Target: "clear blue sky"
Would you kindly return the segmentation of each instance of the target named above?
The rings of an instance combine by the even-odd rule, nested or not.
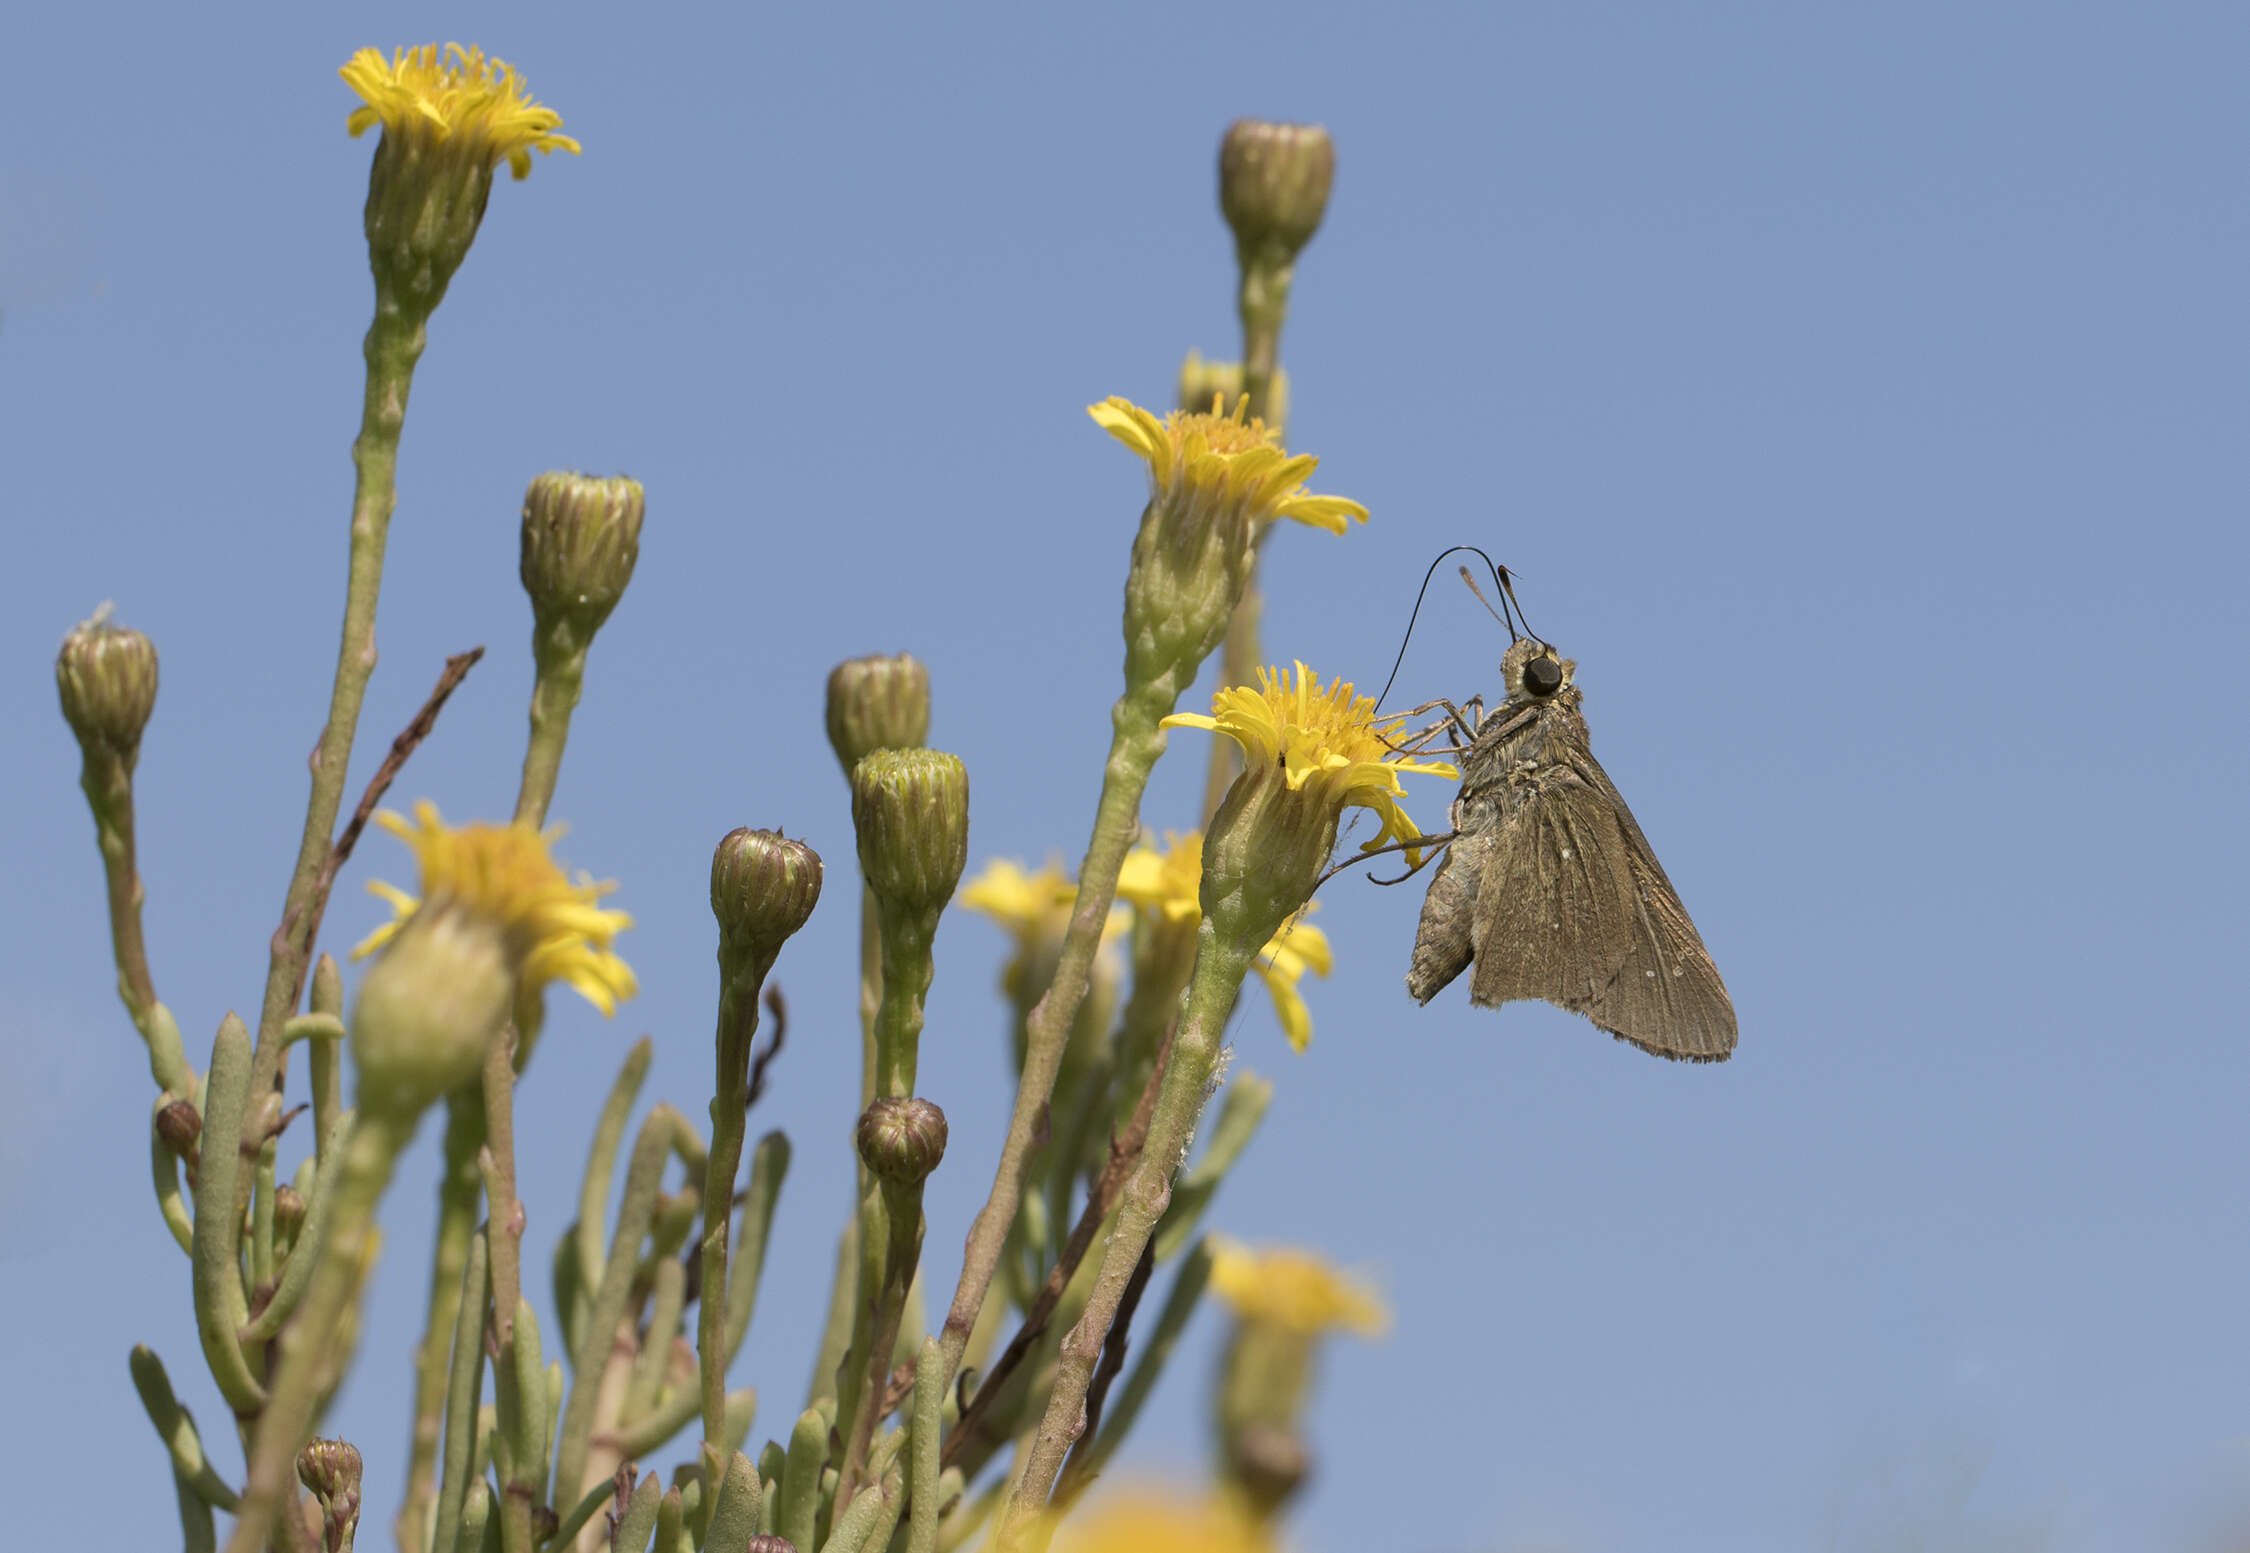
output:
[[[255,1005],[332,662],[369,285],[358,221],[367,161],[334,70],[357,46],[462,36],[519,63],[588,149],[500,189],[416,381],[361,776],[453,650],[492,649],[401,788],[466,818],[511,801],[529,670],[514,521],[525,480],[549,466],[635,473],[650,493],[641,572],[599,645],[557,803],[572,862],[621,879],[645,994],[613,1025],[560,1002],[526,1093],[534,1266],[561,1225],[600,1089],[635,1032],[658,1037],[652,1094],[701,1109],[715,979],[704,885],[711,843],[736,823],[786,824],[831,859],[831,899],[779,966],[799,1018],[765,1116],[800,1145],[741,1379],[767,1391],[758,1437],[784,1429],[802,1388],[848,1162],[855,940],[848,803],[819,724],[823,673],[846,655],[911,648],[932,666],[936,742],[969,763],[975,859],[1082,848],[1121,661],[1115,614],[1142,476],[1081,409],[1110,392],[1162,405],[1183,351],[1233,354],[1232,259],[1211,192],[1216,137],[1237,114],[1325,121],[1341,148],[1330,219],[1302,263],[1283,355],[1297,382],[1291,438],[1375,518],[1345,539],[1288,532],[1270,556],[1269,653],[1379,683],[1428,558],[1472,540],[1519,568],[1534,622],[1577,660],[1596,746],[1691,906],[1740,1009],[1741,1053],[1720,1069],[1662,1065],[1553,1010],[1410,1004],[1400,986],[1419,895],[1341,879],[1324,894],[1338,961],[1302,1059],[1249,998],[1238,1057],[1282,1088],[1213,1222],[1373,1268],[1397,1307],[1392,1340],[1334,1349],[1315,1420],[1323,1471],[1298,1523],[1312,1550],[2181,1548],[2250,1499],[2243,810],[2249,229],[2240,148],[2250,20],[2238,6],[1996,5],[1184,9],[624,13],[572,4],[226,16],[158,6],[17,16],[0,119],[0,476],[14,556],[0,574],[1,866],[0,1161],[0,1433],[18,1542],[161,1546],[176,1535],[162,1460],[126,1382],[129,1344],[154,1342],[215,1436],[226,1432],[191,1331],[186,1268],[148,1202],[145,1064],[110,990],[95,852],[48,669],[59,634],[105,597],[161,645],[164,693],[139,774],[156,980],[199,1050],[224,1010]],[[997,929],[962,916],[943,931],[922,1072],[957,1141],[932,1190],[931,1258],[947,1287],[1005,1105]],[[387,1547],[429,1210],[429,1137],[401,1175],[359,1372],[333,1421],[369,1453],[372,1538]],[[1401,682],[1410,699],[1490,690],[1500,638],[1455,589],[1426,614]],[[1142,1427],[1139,1464],[1201,1471],[1209,1316]],[[1180,735],[1149,799],[1153,827],[1190,822],[1205,736]],[[358,887],[404,857],[377,837],[342,881],[327,932],[340,947],[382,915]]]

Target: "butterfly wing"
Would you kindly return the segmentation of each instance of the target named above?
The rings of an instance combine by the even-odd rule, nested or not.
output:
[[[1544,1000],[1574,1012],[1590,1013],[1629,955],[1633,912],[1631,876],[1625,839],[1604,795],[1566,765],[1550,764],[1520,781],[1508,813],[1497,827],[1473,918],[1475,969],[1471,984],[1472,1002],[1490,1007],[1521,999]]]
[[[1584,749],[1575,749],[1540,771],[1496,833],[1489,867],[1475,903],[1473,1002],[1491,1007],[1519,999],[1540,999],[1588,1017],[1601,1029],[1657,1055],[1690,1060],[1724,1060],[1736,1043],[1736,1020],[1722,982],[1682,904],[1612,782]]]
[[[1633,902],[1627,952],[1613,980],[1599,992],[1585,1012],[1602,1028],[1659,1055],[1698,1061],[1725,1060],[1737,1043],[1737,1019],[1725,986],[1690,917],[1624,801],[1590,752],[1578,748],[1570,753],[1569,762],[1586,787],[1602,796],[1623,840]]]
[[[1451,843],[1438,863],[1420,915],[1407,981],[1409,994],[1424,1005],[1472,963],[1476,899],[1496,839],[1488,829],[1465,833]]]

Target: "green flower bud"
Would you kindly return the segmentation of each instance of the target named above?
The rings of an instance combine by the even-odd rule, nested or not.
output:
[[[627,587],[636,565],[646,500],[640,482],[624,477],[602,478],[567,472],[548,472],[531,481],[523,504],[519,572],[542,636],[558,628],[571,646],[582,650],[606,620]]]
[[[829,739],[848,778],[862,759],[878,750],[918,748],[927,741],[930,718],[930,693],[927,669],[908,653],[850,659],[833,669],[827,683],[826,720]]]
[[[1219,187],[1221,210],[1233,231],[1243,266],[1288,266],[1320,226],[1332,185],[1335,161],[1333,142],[1322,127],[1280,124],[1244,119],[1231,125],[1222,142],[1219,159]]]
[[[881,1179],[909,1187],[920,1183],[940,1164],[948,1142],[948,1127],[943,1111],[933,1103],[917,1097],[897,1098],[881,1097],[872,1102],[859,1121],[856,1133],[857,1150],[870,1172]]]
[[[358,1071],[358,1100],[361,1111],[373,1115],[413,1117],[432,1102],[478,1076],[487,1046],[511,1015],[519,957],[490,919],[442,899],[425,903],[404,922],[360,984],[348,1031]]]
[[[276,1188],[274,1196],[274,1212],[276,1233],[284,1243],[294,1243],[301,1229],[308,1209],[307,1199],[291,1185],[283,1184]]]
[[[934,919],[951,897],[965,865],[968,822],[968,780],[964,764],[954,755],[926,749],[882,749],[865,757],[851,771],[853,814],[863,877],[881,904]]]
[[[158,690],[158,658],[152,643],[144,634],[110,624],[107,604],[67,634],[57,657],[56,672],[62,710],[89,761],[115,760],[129,773],[136,761],[143,731],[152,714]]]
[[[785,941],[803,927],[814,910],[822,888],[823,872],[820,856],[802,842],[788,840],[777,832],[743,827],[728,833],[714,851],[709,899],[720,930],[721,965],[751,967],[759,979],[769,969]]]

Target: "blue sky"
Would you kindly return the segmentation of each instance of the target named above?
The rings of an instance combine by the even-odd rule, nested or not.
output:
[[[0,957],[0,1227],[15,1531],[28,1547],[79,1533],[91,1494],[117,1547],[176,1536],[162,1462],[126,1381],[128,1346],[151,1341],[212,1428],[181,1260],[147,1200],[145,1063],[110,991],[97,863],[48,669],[60,633],[105,598],[159,642],[165,678],[138,781],[156,980],[198,1049],[225,1010],[255,1005],[333,658],[369,285],[358,221],[367,159],[334,69],[358,46],[460,36],[517,61],[587,149],[500,189],[416,380],[358,785],[452,650],[491,649],[400,789],[467,817],[510,805],[530,673],[514,549],[522,486],[550,466],[634,473],[650,493],[641,571],[599,644],[558,798],[571,862],[620,879],[645,994],[613,1024],[559,1003],[525,1094],[533,1266],[562,1225],[599,1094],[634,1033],[657,1035],[651,1094],[701,1110],[713,1013],[708,850],[734,824],[784,824],[830,858],[832,897],[778,968],[798,1017],[765,1117],[799,1144],[741,1380],[766,1390],[758,1437],[784,1430],[803,1386],[849,1161],[855,956],[848,803],[819,724],[824,671],[846,655],[910,648],[935,680],[934,740],[971,769],[973,858],[1079,853],[1090,817],[1121,653],[1114,621],[1141,475],[1081,409],[1111,392],[1163,404],[1184,350],[1233,355],[1232,256],[1211,192],[1216,137],[1239,114],[1324,121],[1341,163],[1328,223],[1302,261],[1283,355],[1296,380],[1291,440],[1375,517],[1346,538],[1284,533],[1269,559],[1268,654],[1379,684],[1430,556],[1475,541],[1517,568],[1534,622],[1576,660],[1596,746],[1695,914],[1741,1013],[1740,1055],[1719,1069],[1663,1065],[1545,1007],[1412,1006],[1400,986],[1419,895],[1341,878],[1323,893],[1338,960],[1301,1059],[1250,997],[1237,1054],[1281,1091],[1213,1222],[1371,1268],[1397,1308],[1392,1339],[1332,1351],[1314,1429],[1323,1467],[1297,1522],[1308,1549],[2184,1548],[2250,1505],[2245,1164],[2243,588],[2250,241],[2239,158],[2245,13],[2225,5],[1002,9],[617,11],[529,6],[22,15],[0,119],[0,471],[17,558],[3,572]],[[1005,1110],[998,930],[962,915],[943,929],[921,1070],[956,1140],[931,1195],[931,1263],[948,1288]],[[358,1371],[333,1421],[365,1450],[379,1542],[398,1483],[434,1138],[402,1170]],[[1400,681],[1409,699],[1490,690],[1501,639],[1452,589],[1424,614]],[[1215,1319],[1205,1316],[1140,1431],[1138,1466],[1200,1472]],[[1152,828],[1191,823],[1205,736],[1177,735],[1144,811]],[[327,927],[341,947],[382,914],[359,886],[405,864],[381,837],[348,870]]]

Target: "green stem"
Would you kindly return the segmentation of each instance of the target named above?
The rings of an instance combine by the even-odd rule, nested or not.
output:
[[[1166,747],[1160,720],[1170,713],[1193,665],[1140,685],[1130,684],[1113,709],[1113,738],[1092,833],[1080,870],[1078,894],[1051,984],[1027,1020],[1027,1046],[1017,1094],[990,1195],[973,1222],[966,1241],[961,1277],[941,1334],[945,1379],[950,1383],[970,1339],[1020,1203],[1026,1171],[1078,1008],[1088,990],[1093,964],[1112,903],[1122,862],[1137,834],[1140,801],[1152,768]]]
[[[838,1490],[838,1503],[847,1503],[859,1484],[875,1428],[881,1419],[903,1310],[918,1260],[923,1234],[923,1182],[899,1183],[886,1180],[881,1185],[888,1238],[880,1288],[875,1292],[866,1365],[857,1411],[852,1415]],[[867,1475],[879,1480],[881,1468],[874,1468]]]
[[[729,1459],[725,1442],[725,1380],[731,1352],[728,1342],[728,1244],[734,1183],[739,1170],[746,1129],[749,1067],[758,1020],[758,1003],[767,967],[755,956],[745,956],[732,965],[721,957],[724,976],[717,1019],[715,1088],[710,1107],[712,1130],[702,1200],[704,1230],[700,1248],[702,1280],[698,1300],[699,1377],[705,1446],[703,1504],[716,1506]]]
[[[397,454],[413,373],[426,344],[428,311],[408,308],[379,284],[376,311],[363,344],[367,368],[361,428],[352,448],[356,475],[345,609],[328,717],[311,759],[311,786],[299,852],[286,894],[282,924],[273,936],[251,1074],[254,1094],[272,1089],[283,1055],[282,1027],[298,1003],[317,921],[312,910],[317,880],[332,842],[364,696],[377,659],[374,629],[389,524],[395,507]]]
[[[1090,1450],[1081,1453],[1084,1464],[1071,1467],[1074,1483],[1066,1480],[1059,1508],[1066,1515],[1076,1496],[1092,1485],[1129,1432],[1210,1280],[1211,1253],[1207,1241],[1200,1241],[1181,1266],[1154,1328],[1135,1342],[1139,1352],[1133,1370],[1108,1406]]]
[[[916,912],[900,910],[881,914],[880,941],[882,992],[875,1028],[877,1060],[876,1091],[880,1097],[903,1098],[913,1095],[918,1065],[918,1043],[924,1024],[924,1000],[934,976],[932,949],[935,921]]]
[[[137,870],[135,814],[131,767],[113,753],[88,753],[82,762],[81,784],[96,823],[98,845],[103,859],[114,960],[118,970],[118,991],[135,1026],[146,1034],[146,1021],[157,1000],[147,960],[142,918],[145,890]],[[164,1073],[155,1074],[160,1087],[174,1089]]]
[[[285,1509],[294,1511],[294,1459],[311,1434],[321,1405],[342,1374],[349,1357],[348,1336],[357,1323],[357,1300],[376,1251],[375,1209],[418,1119],[408,1115],[362,1115],[338,1161],[334,1217],[300,1314],[283,1335],[279,1371],[257,1427],[248,1480],[227,1553],[258,1553]]]
[[[1248,415],[1271,424],[1272,383],[1277,367],[1279,337],[1286,313],[1293,266],[1267,267],[1246,264],[1239,273],[1238,308],[1243,334],[1242,385],[1248,400]],[[1221,677],[1222,686],[1249,685],[1262,663],[1259,630],[1263,604],[1256,571],[1264,548],[1261,544],[1230,622],[1223,649]],[[1241,749],[1231,739],[1212,739],[1201,815],[1207,824],[1241,766]]]
[[[611,1247],[572,1357],[572,1379],[556,1447],[555,1499],[572,1503],[589,1488],[585,1473],[606,1362],[623,1319],[641,1243],[649,1229],[666,1162],[675,1145],[675,1133],[687,1127],[684,1117],[667,1105],[658,1104],[644,1122],[632,1152]]]
[[[910,1530],[905,1553],[936,1553],[940,1507],[940,1426],[948,1389],[943,1378],[942,1350],[936,1336],[924,1339],[918,1360],[911,1435]]]
[[[862,1037],[862,1073],[860,1109],[863,1113],[878,1093],[878,1052],[876,1024],[883,997],[882,942],[879,914],[873,894],[863,883],[861,901],[859,1008]],[[866,1169],[862,1163],[859,1180],[863,1188],[866,1181]]]
[[[492,1327],[495,1338],[493,1364],[496,1404],[503,1416],[521,1419],[529,1408],[543,1411],[543,1396],[521,1394],[515,1321],[521,1300],[521,1241],[525,1226],[523,1209],[516,1195],[512,1104],[515,1041],[513,1029],[488,1044],[482,1078],[486,1144],[481,1160],[486,1200]],[[532,1553],[531,1513],[536,1490],[521,1482],[504,1482],[498,1504],[504,1553]],[[532,1462],[519,1463],[524,1472],[532,1471]]]
[[[467,1086],[447,1097],[447,1124],[443,1140],[443,1169],[438,1188],[438,1209],[424,1329],[416,1354],[416,1386],[407,1487],[393,1527],[400,1553],[429,1553],[430,1513],[438,1491],[438,1453],[450,1376],[448,1356],[463,1294],[463,1275],[474,1239],[483,1183],[478,1159],[486,1137],[481,1088]]]
[[[556,784],[574,710],[581,696],[587,650],[583,645],[572,650],[553,645],[535,635],[534,653],[537,670],[529,711],[530,727],[514,823],[537,828],[544,825]]]
[[[1029,1546],[1067,1452],[1084,1427],[1084,1401],[1105,1341],[1135,1267],[1169,1204],[1172,1180],[1204,1104],[1222,1047],[1224,1028],[1257,951],[1222,942],[1207,918],[1200,928],[1197,960],[1143,1153],[1122,1193],[1116,1226],[1105,1249],[1085,1311],[1062,1343],[1047,1408],[1032,1439],[1023,1472],[1001,1516],[998,1546],[1011,1551]]]
[[[484,1238],[472,1234],[454,1303],[456,1314],[446,1386],[440,1397],[445,1432],[442,1472],[435,1489],[435,1515],[432,1522],[439,1547],[446,1545],[447,1529],[459,1522],[469,1489],[485,1357],[481,1335],[488,1288],[487,1244]],[[428,1553],[430,1533],[418,1516],[410,1528],[417,1539],[411,1553]],[[401,1519],[402,1543],[407,1529],[402,1510]]]

